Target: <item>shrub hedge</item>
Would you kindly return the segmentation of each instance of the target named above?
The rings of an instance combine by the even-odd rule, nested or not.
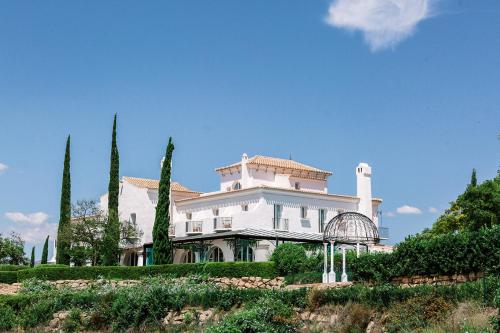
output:
[[[487,229],[483,229],[477,232],[469,232],[453,233],[436,236],[423,235],[411,236],[397,246],[393,253],[387,254],[367,254],[363,255],[351,264],[354,278],[359,281],[389,282],[394,277],[401,276],[424,275],[438,274],[447,275],[474,272],[484,272],[494,274],[500,274],[500,225]]]
[[[15,271],[0,271],[0,283],[12,284],[13,283],[17,282],[17,272]]]
[[[277,276],[276,270],[273,262],[226,262],[222,263],[211,263],[179,264],[161,265],[132,267],[128,266],[104,266],[82,267],[62,267],[40,266],[30,269],[17,271],[17,277],[18,281],[34,278],[45,280],[61,280],[94,279],[102,278],[111,279],[127,279],[136,280],[150,276],[167,275],[175,277],[180,277],[198,274],[205,274],[215,277],[228,277],[259,276],[265,278],[272,278]]]
[[[0,271],[16,271],[29,268],[31,267],[27,266],[19,265],[1,264],[0,267]]]

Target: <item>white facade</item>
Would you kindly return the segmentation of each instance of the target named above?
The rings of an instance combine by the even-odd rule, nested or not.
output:
[[[210,256],[215,260],[233,261],[237,259],[262,261],[267,260],[276,245],[275,241],[256,238],[243,249],[231,249],[231,242],[224,238],[228,232],[248,231],[257,232],[274,232],[279,231],[281,236],[291,232],[295,235],[315,235],[318,239],[329,220],[341,212],[352,211],[361,213],[371,218],[378,227],[377,211],[381,200],[372,198],[371,185],[371,168],[365,163],[360,163],[356,169],[357,181],[357,196],[328,194],[327,180],[331,173],[292,161],[261,156],[249,157],[244,153],[241,161],[232,165],[216,169],[220,176],[220,190],[209,193],[201,193],[190,190],[176,183],[172,183],[171,193],[172,201],[171,212],[173,229],[169,231],[175,242],[190,242],[191,238],[198,240],[206,236],[210,236],[211,249],[206,253],[177,249],[174,254],[174,262],[189,262],[202,260],[201,256]],[[159,181],[128,177],[123,177],[120,188],[119,203],[120,218],[135,221],[140,229],[144,232],[143,243],[151,243]],[[103,209],[107,208],[107,194],[100,198]],[[132,264],[142,264],[141,258]],[[129,264],[124,255],[123,264]]]

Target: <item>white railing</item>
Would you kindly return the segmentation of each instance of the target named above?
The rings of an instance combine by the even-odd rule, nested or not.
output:
[[[168,235],[172,237],[176,236],[175,235],[175,227],[174,225],[170,225],[168,229]]]
[[[283,231],[288,231],[289,229],[289,221],[288,219],[280,218],[273,218],[273,222],[274,230]]]
[[[195,234],[201,234],[203,231],[203,225],[202,221],[186,221],[186,234],[190,235]]]
[[[215,232],[231,230],[232,228],[232,217],[214,217],[213,221],[214,225],[213,224],[214,230]]]

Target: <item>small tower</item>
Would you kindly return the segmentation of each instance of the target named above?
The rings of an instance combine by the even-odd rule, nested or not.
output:
[[[241,188],[247,188],[251,185],[249,183],[250,179],[249,172],[247,167],[248,155],[245,153],[243,153],[241,161]]]
[[[357,195],[360,199],[358,212],[368,217],[368,218],[373,219],[372,202],[371,173],[371,167],[366,163],[361,162],[356,168],[357,184]]]

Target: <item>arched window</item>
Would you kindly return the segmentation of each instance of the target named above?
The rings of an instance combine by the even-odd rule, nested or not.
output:
[[[218,247],[213,247],[210,252],[208,260],[211,262],[224,262],[224,256],[222,250]]]
[[[187,250],[183,256],[183,258],[182,262],[185,263],[195,263],[195,255],[193,251],[189,250],[188,251]]]
[[[241,188],[241,183],[237,181],[237,183],[236,181],[233,185],[233,190],[240,190]]]

